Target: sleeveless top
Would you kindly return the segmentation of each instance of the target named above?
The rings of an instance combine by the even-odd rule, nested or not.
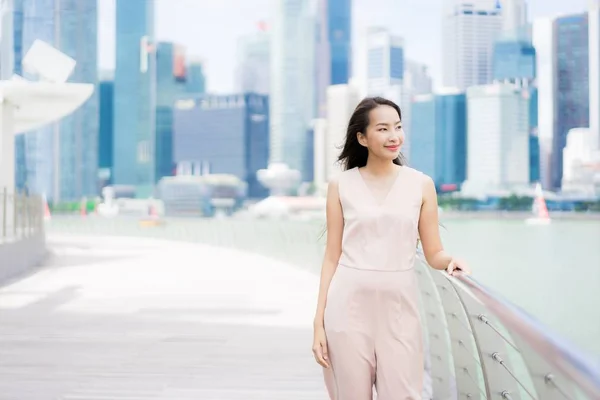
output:
[[[348,267],[366,270],[393,271],[406,271],[414,267],[418,234],[418,224],[422,201],[423,173],[403,165],[383,201],[379,204],[357,168],[350,169],[338,175],[338,190],[344,218],[344,224],[342,242],[342,251],[339,264]]]

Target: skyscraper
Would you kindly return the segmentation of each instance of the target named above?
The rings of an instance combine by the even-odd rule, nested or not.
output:
[[[231,174],[248,183],[248,195],[252,198],[260,198],[268,196],[268,190],[257,180],[257,170],[266,169],[269,157],[269,108],[267,96],[250,93],[244,94],[220,95],[206,95],[178,101],[174,111],[174,161],[179,164],[203,165],[211,174]],[[298,148],[298,152],[304,153],[304,148]]]
[[[187,67],[186,86],[186,92],[190,94],[204,94],[206,90],[206,78],[204,72],[204,68],[203,63],[200,59],[190,59]]]
[[[154,37],[154,2],[143,0],[116,0],[116,64],[114,84],[114,121],[113,184],[135,186],[137,196],[146,197],[152,195],[155,181],[155,146],[156,78],[156,55]]]
[[[302,171],[305,166],[305,152],[301,150],[306,147],[307,133],[315,114],[314,41],[309,39],[314,37],[315,20],[311,13],[309,0],[277,0],[273,25],[270,70],[271,77],[270,98],[271,146],[270,150],[271,162],[279,162],[287,164],[291,169]]]
[[[467,132],[467,180],[463,186],[464,192],[476,196],[498,191],[507,191],[528,186],[530,178],[529,167],[530,160],[529,149],[529,111],[528,92],[511,84],[498,83],[467,88],[468,127]]]
[[[97,195],[98,169],[98,95],[96,91],[89,100],[79,109],[59,122],[30,133],[26,133],[25,141],[26,173],[26,185],[32,192],[43,193],[52,201],[77,200],[85,196]],[[23,2],[23,50],[27,50],[37,38],[44,41],[76,60],[76,65],[70,80],[74,82],[96,84],[98,79],[97,54],[97,2],[83,2],[75,0],[28,0]]]
[[[556,41],[555,46],[556,61],[557,65],[555,78],[557,85],[555,94],[556,98],[556,125],[552,145],[551,178],[551,188],[556,189],[561,188],[563,165],[563,150],[566,145],[568,131],[574,128],[588,127],[590,121],[589,50],[588,13],[558,17],[554,23]]]
[[[600,0],[593,0],[588,19],[589,37],[589,125],[592,135],[596,136],[600,146]]]
[[[367,34],[367,91],[369,95],[375,95],[384,96],[390,87],[402,85],[405,67],[404,50],[404,41],[402,37],[392,34],[385,28],[374,27],[369,30]]]
[[[316,63],[318,112],[320,116],[325,116],[327,97],[326,92],[329,85],[348,84],[351,75],[352,11],[352,0],[318,0],[317,33],[316,37],[317,45],[317,58]]]
[[[412,115],[410,159],[413,167],[431,176],[435,183],[438,191],[455,190],[463,183],[466,178],[467,148],[467,118],[466,97],[465,93],[452,89],[432,94],[420,95],[416,97],[411,109]]]
[[[238,42],[237,53],[236,88],[237,92],[251,92],[269,95],[270,81],[270,70],[271,38],[270,34],[266,29],[265,25],[261,24],[261,30],[252,34],[240,38]]]
[[[470,86],[486,84],[492,82],[492,58],[494,42],[498,38],[503,26],[500,2],[496,0],[474,0],[467,3],[449,2],[444,11],[443,42],[443,85],[447,87],[454,87],[463,90]]]

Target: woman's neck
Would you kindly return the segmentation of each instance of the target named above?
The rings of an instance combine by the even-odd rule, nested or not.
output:
[[[397,167],[392,161],[388,160],[383,160],[377,157],[369,156],[366,164],[365,168],[368,173],[373,176],[385,176],[396,173],[394,172]]]

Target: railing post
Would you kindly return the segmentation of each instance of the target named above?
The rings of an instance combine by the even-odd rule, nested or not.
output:
[[[13,195],[13,234],[16,239],[18,236],[18,193],[15,191]]]
[[[2,193],[3,191],[2,200],[2,238],[6,240],[7,234],[7,208],[8,196],[7,189],[8,188],[4,187]]]

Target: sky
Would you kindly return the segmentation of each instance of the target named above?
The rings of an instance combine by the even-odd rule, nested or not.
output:
[[[155,2],[156,38],[160,41],[172,41],[187,47],[187,56],[204,61],[208,92],[225,93],[234,91],[234,75],[238,37],[257,31],[259,22],[264,20],[268,24],[272,17],[272,5],[275,0],[147,0]],[[407,58],[427,65],[436,84],[441,81],[442,6],[447,0],[353,0],[353,42],[355,46],[368,26],[382,26],[388,28],[392,33],[404,37],[405,53]],[[101,69],[113,69],[115,62],[115,0],[99,0],[99,61]],[[530,19],[582,12],[587,9],[589,0],[528,0]],[[352,65],[363,63],[356,51]],[[354,67],[355,72],[361,70]]]

